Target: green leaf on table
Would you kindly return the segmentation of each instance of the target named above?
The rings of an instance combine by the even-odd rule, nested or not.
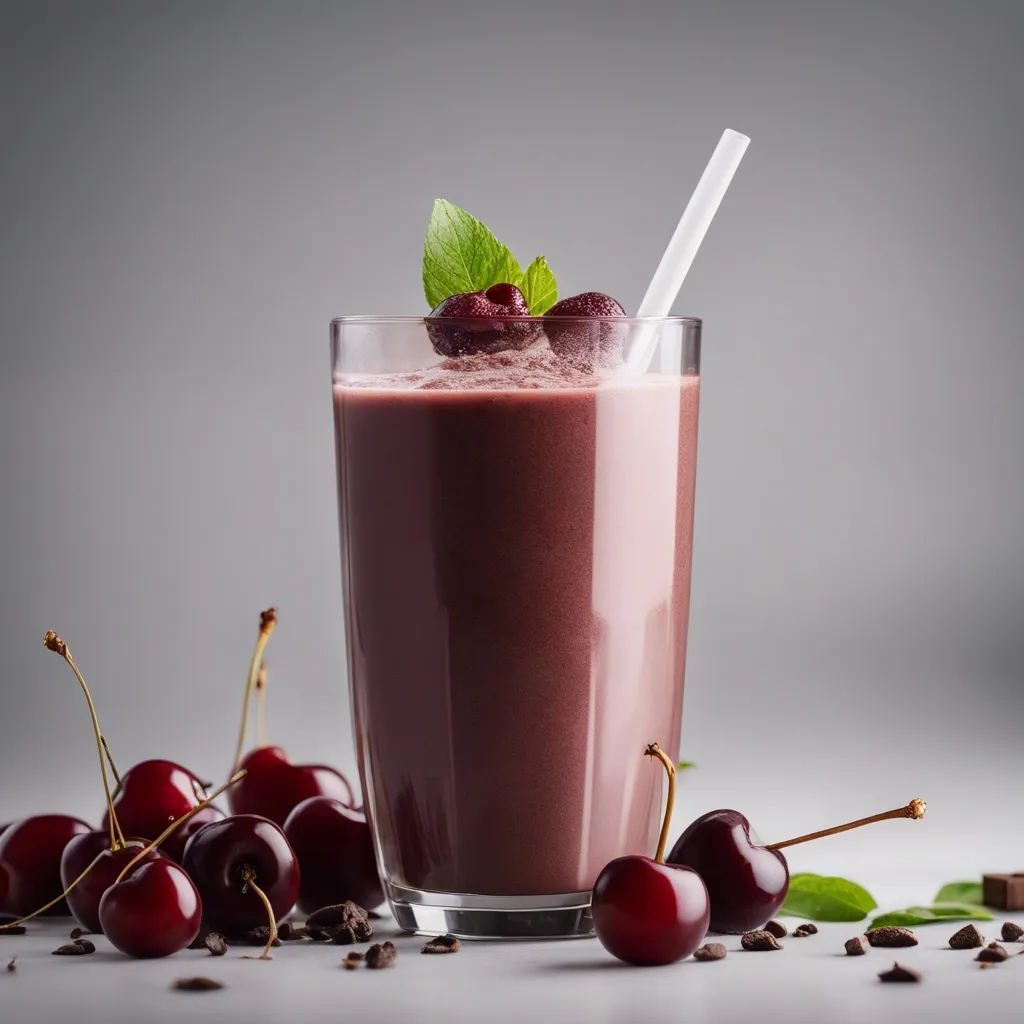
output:
[[[485,290],[495,284],[505,282],[520,286],[524,281],[520,265],[507,246],[501,243],[481,222],[459,207],[442,199],[436,199],[428,225],[423,254],[422,274],[425,297],[431,309],[453,294]]]
[[[683,771],[692,769],[696,768],[696,764],[694,762],[686,761],[679,761],[676,766],[678,771]]]
[[[555,278],[544,256],[539,256],[527,267],[520,286],[531,314],[539,316],[548,310],[557,300],[557,286]]]
[[[961,881],[949,883],[941,887],[933,900],[937,903],[958,902],[971,904],[979,906],[983,904],[983,889],[981,881]]]
[[[943,902],[927,906],[913,906],[902,910],[890,912],[880,915],[872,920],[869,927],[898,926],[911,927],[937,923],[965,920],[993,920],[993,915],[983,907],[971,904]]]
[[[786,901],[780,911],[780,915],[800,917],[818,921],[852,922],[864,919],[869,912],[877,908],[877,902],[862,886],[843,878],[803,873],[792,875]]]

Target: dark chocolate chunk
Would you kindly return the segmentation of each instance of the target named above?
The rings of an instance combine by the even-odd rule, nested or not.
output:
[[[1024,928],[1013,922],[1006,922],[1002,925],[1001,934],[1001,938],[1005,941],[1012,942],[1021,941],[1024,936]]]
[[[799,926],[794,930],[793,935],[795,937],[805,937],[816,934],[818,933],[818,929],[813,923],[807,922]]]
[[[331,942],[337,945],[348,945],[355,944],[358,940],[355,930],[350,927],[342,927],[334,932]]]
[[[771,932],[764,930],[755,930],[743,934],[741,938],[741,945],[744,950],[751,951],[761,951],[778,950],[782,948],[776,938]]]
[[[54,950],[52,955],[67,956],[77,956],[88,955],[95,952],[95,947],[93,943],[86,939],[78,939],[73,942],[59,946],[58,948]]]
[[[879,979],[884,982],[904,982],[915,983],[920,982],[921,978],[920,974],[895,962],[890,970],[882,972],[878,975]]]
[[[249,946],[265,946],[270,938],[270,929],[269,925],[261,925],[243,933],[238,937],[237,941],[241,944]],[[275,947],[282,945],[280,941],[276,936],[272,945]]]
[[[170,987],[174,990],[192,992],[203,992],[219,990],[225,987],[224,983],[205,977],[177,978]]]
[[[214,934],[212,930],[203,923],[196,937],[187,948],[190,950],[201,950],[206,948],[205,940],[210,934]]]
[[[723,959],[727,956],[727,951],[725,946],[719,943],[707,943],[696,950],[693,955],[696,960],[704,962],[714,961]]]
[[[24,935],[26,932],[26,927],[23,925],[0,925],[0,935],[8,935],[12,936],[19,935]]]
[[[779,921],[775,920],[770,920],[764,925],[763,930],[768,932],[777,938],[785,937],[788,933],[788,929],[786,925]]]
[[[892,926],[884,926],[867,931],[866,936],[870,946],[894,948],[915,946],[919,943],[913,932],[909,928]]]
[[[321,908],[309,916],[306,922],[306,929],[310,938],[319,941],[333,940],[344,928],[350,930],[352,934],[351,942],[367,942],[373,933],[367,913],[364,909],[350,900],[344,903]],[[342,939],[342,945],[346,941],[347,936]]]
[[[370,969],[383,969],[393,966],[397,958],[397,949],[391,941],[386,941],[382,944],[373,944],[367,951],[365,957],[366,966]]]
[[[1005,948],[995,942],[992,942],[978,953],[975,959],[980,962],[995,963],[1000,963],[1008,959],[1009,955]]]
[[[70,933],[70,937],[72,940],[76,940],[88,935],[92,934],[80,927],[74,927]]]
[[[983,876],[983,902],[986,906],[1008,911],[1024,910],[1024,872],[1008,874],[987,874]]]
[[[847,956],[860,956],[866,954],[867,937],[859,936],[847,940],[844,946]]]
[[[435,937],[423,946],[421,950],[422,954],[444,954],[457,952],[461,947],[461,943],[457,937],[449,933]]]
[[[352,951],[346,956],[342,962],[342,966],[346,969],[351,970],[359,969],[358,968],[365,958],[363,954],[356,951]]]
[[[293,941],[305,939],[307,935],[305,926],[295,922],[285,921],[278,928],[278,937],[283,941]]]
[[[978,929],[974,924],[970,924],[961,928],[952,935],[948,940],[950,948],[962,950],[978,948],[984,945],[985,939]]]
[[[217,957],[225,955],[229,948],[226,940],[223,935],[215,932],[210,932],[205,939],[204,945],[211,955]]]
[[[9,972],[15,972],[17,969],[17,955],[8,962],[6,969]]]

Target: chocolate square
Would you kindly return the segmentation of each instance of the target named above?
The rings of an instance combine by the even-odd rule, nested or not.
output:
[[[1009,874],[987,874],[983,876],[983,901],[985,905],[993,908],[1012,911],[1024,910],[1024,872]]]

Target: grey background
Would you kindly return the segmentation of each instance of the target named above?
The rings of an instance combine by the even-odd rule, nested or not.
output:
[[[723,127],[745,131],[754,141],[676,305],[706,319],[700,466],[684,752],[700,764],[684,785],[680,822],[715,805],[743,808],[768,840],[927,796],[932,811],[921,826],[893,824],[792,852],[794,870],[842,870],[865,882],[1024,868],[1019,787],[1024,760],[1024,524],[1020,441],[1024,427],[1024,196],[1020,115],[1024,100],[1024,3],[870,2],[395,3],[57,2],[0,3],[0,487],[0,819],[52,808],[97,815],[102,804],[85,709],[69,671],[40,645],[46,627],[62,632],[87,674],[118,761],[169,755],[218,778],[227,770],[258,609],[275,602],[282,618],[269,651],[271,737],[299,757],[353,766],[345,689],[327,339],[332,314],[423,312],[418,260],[431,199],[440,194],[474,211],[521,255],[545,251],[565,293],[605,289],[635,310],[675,222]]]

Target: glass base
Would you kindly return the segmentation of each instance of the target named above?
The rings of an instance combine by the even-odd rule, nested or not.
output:
[[[520,940],[560,939],[593,937],[594,931],[590,903],[591,891],[539,896],[496,896],[430,892],[389,884],[387,888],[388,902],[400,927],[407,931],[432,935],[450,933],[462,939]]]

